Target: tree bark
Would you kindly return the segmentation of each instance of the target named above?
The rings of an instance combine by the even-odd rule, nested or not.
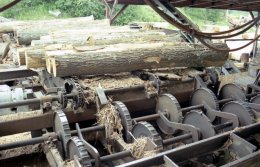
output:
[[[177,40],[179,36],[175,33],[167,34],[165,32],[157,30],[158,31],[139,31],[126,30],[123,32],[113,32],[108,31],[104,32],[105,31],[95,32],[87,32],[76,34],[72,33],[68,33],[61,35],[57,35],[42,36],[40,40],[36,40],[32,41],[31,45],[34,46],[42,46],[59,43],[62,44],[84,45],[107,45],[121,43],[136,43],[154,41],[173,41]]]
[[[48,25],[44,24],[45,25],[40,24],[33,26],[29,26],[25,28],[24,27],[17,30],[15,34],[17,42],[17,44],[22,45],[30,45],[32,40],[40,40],[40,37],[46,35],[48,35],[49,32],[52,31],[59,29],[73,29],[77,28],[79,29],[83,27],[86,27],[91,28],[100,26],[102,27],[109,26],[109,24],[108,20],[99,20],[89,21],[85,21],[79,20],[81,21],[74,20],[76,21],[66,22],[61,22],[63,23],[57,22],[58,23]]]
[[[79,75],[86,75],[109,74],[123,72],[127,72],[144,69],[148,69],[172,67],[199,67],[222,66],[228,57],[228,52],[215,52],[201,45],[192,45],[185,43],[162,42],[156,43],[130,44],[118,44],[81,52],[71,51],[52,51],[46,52],[47,59],[51,59],[52,65],[50,72],[56,77],[61,77]],[[215,47],[223,48],[227,48],[227,44],[215,44]]]

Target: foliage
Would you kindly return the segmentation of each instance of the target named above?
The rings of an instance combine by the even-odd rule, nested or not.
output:
[[[101,19],[105,17],[105,7],[103,3],[102,3],[98,0],[57,0],[55,3],[56,7],[69,15],[73,17],[80,16],[87,16],[92,15],[96,18],[94,19]]]
[[[221,24],[225,23],[225,10],[221,10],[203,9],[198,9],[192,8],[194,9],[188,8],[184,8],[180,11],[183,11],[185,15],[189,18],[194,22],[198,24],[203,24],[207,23],[214,24]]]
[[[2,14],[5,17],[17,19],[49,19],[55,17],[49,14],[49,10],[59,9],[62,13],[61,17],[71,17],[86,16],[93,15],[97,19],[101,19],[105,18],[105,6],[101,0],[23,0],[15,6],[10,9]],[[116,24],[121,25],[127,24],[132,21],[149,22],[154,22],[163,21],[163,19],[157,14],[147,6],[129,6],[120,17],[116,20]],[[196,9],[186,8],[182,8],[181,10],[187,16],[195,23],[200,25],[207,24],[221,24],[219,25],[227,24],[225,21],[225,10]],[[4,4],[12,0],[0,0],[0,5]],[[239,15],[242,13],[240,12],[234,14]],[[119,7],[116,9],[119,10]]]

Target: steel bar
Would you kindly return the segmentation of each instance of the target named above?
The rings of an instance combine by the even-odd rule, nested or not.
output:
[[[131,152],[128,150],[126,150],[121,152],[110,154],[112,155],[108,155],[100,157],[101,162],[105,163],[106,162],[110,162],[116,160],[123,159],[123,158],[131,156]]]
[[[153,115],[141,116],[143,117],[134,118],[133,120],[137,122],[144,121],[148,121],[155,120],[161,117],[160,116],[159,114],[151,114]]]
[[[229,163],[222,166],[220,167],[243,167],[256,166],[260,166],[260,151],[259,151],[252,153],[244,157],[240,158],[239,159]]]
[[[232,126],[234,124],[231,122],[227,122],[225,123],[213,126],[213,128],[217,131],[224,129],[224,128]]]
[[[13,1],[7,4],[0,8],[0,13],[12,7],[21,1],[22,0],[13,0]]]
[[[56,138],[58,136],[54,133],[49,133],[48,135],[40,136],[42,137],[37,137],[26,140],[19,141],[5,144],[1,144],[0,147],[0,151],[10,149],[21,147],[27,146],[30,145],[38,144],[42,143],[48,139],[48,137]]]
[[[33,99],[29,99],[20,101],[11,102],[1,103],[0,105],[0,109],[7,108],[11,108],[25,105],[38,104],[40,104],[41,100],[37,98]]]
[[[25,67],[18,67],[20,68],[16,68],[4,69],[0,71],[0,80],[7,80],[19,78],[23,78],[27,77],[38,76],[38,73],[34,71],[26,69]]]
[[[260,1],[257,0],[253,1],[247,1],[241,2],[237,0],[231,1],[232,2],[219,0],[211,1],[205,1],[201,0],[191,1],[189,0],[173,1],[174,0],[170,1],[171,4],[176,7],[184,7],[201,8],[226,9],[233,10],[252,11],[259,11],[260,9],[260,8],[258,5]],[[119,5],[120,4],[139,5],[145,5],[145,2],[142,0],[118,0]],[[107,0],[108,3],[112,3],[115,1],[113,0]]]
[[[200,105],[192,106],[184,108],[181,109],[182,112],[186,112],[192,110],[199,109],[203,109],[204,107],[204,105],[202,104]]]
[[[15,120],[10,121],[0,122],[0,137],[20,133],[31,131],[44,129],[45,128],[49,128],[53,127],[53,113],[47,113],[42,115],[26,118]],[[87,112],[79,113],[75,114],[74,111],[66,111],[65,113],[69,123],[74,123],[89,120],[95,119],[95,115],[96,111],[94,108],[90,108]]]
[[[97,125],[99,126],[95,126],[86,128],[82,128],[79,130],[83,133],[87,133],[95,131],[96,132],[97,131],[101,131],[105,130],[105,127],[101,125]],[[76,135],[77,134],[77,130],[72,130],[71,133],[71,135]]]
[[[18,101],[4,103],[0,103],[0,109],[7,108],[17,107],[20,106],[34,104],[39,104],[43,101],[53,101],[58,100],[61,98],[58,96],[50,96],[46,95],[48,96],[44,96],[40,98],[29,99]],[[67,98],[71,98],[75,95],[71,94],[67,94],[66,96]]]
[[[117,166],[120,167],[128,167],[145,166],[149,166],[165,164],[163,158],[165,155],[175,162],[176,163],[181,162],[185,160],[197,157],[206,153],[211,152],[218,149],[224,145],[226,141],[228,141],[229,138],[231,133],[234,133],[242,137],[242,136],[247,137],[251,135],[257,133],[255,132],[259,133],[260,123],[257,123],[237,129],[231,132],[228,132],[214,136],[210,138],[199,141],[185,146],[170,150],[160,153],[152,157],[150,157],[144,158],[127,163],[120,165]]]
[[[223,99],[218,101],[219,105],[220,104],[226,103],[229,102],[234,100],[231,98],[226,98],[228,99]]]
[[[187,133],[189,134],[186,134],[175,137],[163,140],[163,144],[164,146],[172,144],[183,141],[187,139],[191,139],[192,138],[192,134],[191,133]]]

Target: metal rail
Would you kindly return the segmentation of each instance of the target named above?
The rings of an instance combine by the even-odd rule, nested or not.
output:
[[[165,163],[164,158],[166,156],[170,158],[173,162],[177,163],[200,156],[204,154],[212,152],[220,148],[227,142],[230,137],[231,134],[233,133],[240,136],[241,137],[246,138],[254,134],[259,133],[260,123],[256,123],[248,126],[218,135],[210,138],[206,139],[181,147],[163,152],[151,157],[144,158],[130,162],[120,165],[116,166],[119,167],[127,167],[146,166],[161,165]]]

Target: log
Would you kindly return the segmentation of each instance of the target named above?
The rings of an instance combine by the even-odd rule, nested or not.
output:
[[[51,72],[55,77],[59,77],[85,75],[112,74],[112,73],[127,72],[143,69],[148,69],[172,67],[199,67],[222,66],[228,57],[228,52],[219,52],[213,51],[201,45],[193,45],[185,43],[163,42],[158,42],[156,43],[130,44],[117,44],[96,50],[83,52],[51,51],[46,52],[47,59],[51,59],[52,64],[52,68]],[[213,44],[217,47],[222,48],[227,48],[227,44]]]
[[[86,20],[88,21],[80,20],[73,20],[75,21],[67,22],[56,22],[58,23],[47,25],[49,24],[42,25],[40,24],[32,26],[25,27],[17,29],[15,35],[17,42],[17,44],[22,45],[30,45],[32,40],[39,40],[41,36],[48,35],[49,32],[54,30],[61,29],[73,29],[77,28],[79,29],[82,27],[88,28],[99,27],[97,26],[103,27],[110,26],[108,20],[96,20],[92,21]]]
[[[0,33],[15,33],[13,32],[17,30],[16,29],[24,27],[33,27],[37,25],[45,25],[47,26],[59,23],[65,23],[77,21],[89,21],[94,20],[94,18],[93,16],[89,16],[87,17],[69,18],[65,19],[61,19],[43,20],[37,21],[33,20],[29,21],[16,21],[4,22],[0,23]]]
[[[41,40],[36,41],[32,41],[31,45],[34,46],[44,46],[54,44],[62,44],[81,45],[108,45],[122,43],[139,43],[148,42],[153,41],[151,42],[168,41],[174,41],[178,40],[178,36],[175,34],[166,35],[164,32],[160,32],[159,31],[155,32],[137,32],[133,33],[129,32],[121,33],[95,34],[85,35],[70,37],[70,36],[59,38],[52,39],[47,36],[45,36],[45,40],[43,37]]]
[[[12,43],[0,43],[0,57],[1,59],[5,59],[7,57],[8,53],[10,50],[10,44]]]
[[[46,61],[44,56],[43,56],[45,53],[44,49],[27,50],[26,48],[25,53],[25,59],[26,67],[27,69],[34,68],[45,67],[46,65]],[[29,55],[31,56],[28,56]]]
[[[81,52],[93,50],[97,50],[97,48],[103,48],[107,45],[111,45],[121,43],[137,43],[135,44],[147,42],[166,42],[173,41],[176,39],[176,35],[174,34],[167,35],[163,32],[157,31],[145,32],[141,32],[135,31],[135,33],[130,32],[118,33],[113,33],[101,34],[85,37],[88,39],[80,40],[75,42],[75,38],[65,40],[63,39],[57,44],[47,45],[43,45],[35,46],[27,48],[27,50],[35,50],[42,49],[46,51],[61,50],[72,50]],[[31,68],[30,64],[35,64],[30,62],[29,63],[30,60],[35,59],[40,59],[42,63],[45,59],[43,59],[45,53],[44,51],[40,52],[36,51],[38,52],[37,54],[41,53],[43,55],[37,55],[37,57],[34,55],[30,55],[34,53],[33,51],[27,53],[26,56],[28,60],[28,62],[27,68]],[[44,67],[47,62],[43,64],[37,64],[38,68]],[[63,45],[61,41],[65,41]],[[32,67],[36,69],[35,65]],[[69,44],[69,43],[73,43],[74,44]]]
[[[26,65],[25,56],[25,52],[26,48],[18,48],[17,50],[16,57],[17,55],[17,59],[19,66],[24,65]]]

